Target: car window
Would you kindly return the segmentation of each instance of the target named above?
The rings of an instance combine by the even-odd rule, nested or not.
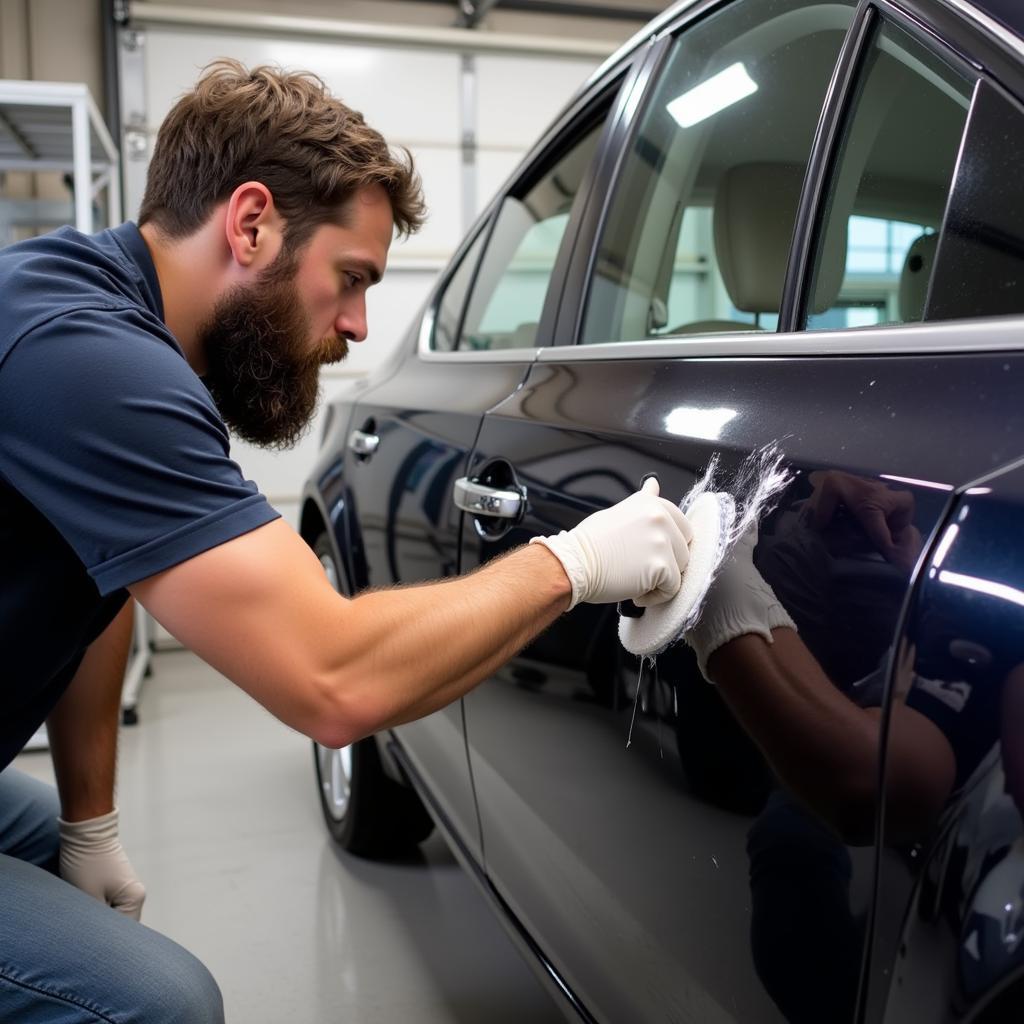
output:
[[[528,347],[534,345],[550,280],[570,215],[573,202],[596,151],[604,119],[589,122],[584,132],[538,177],[531,173],[528,184],[512,191],[503,200],[475,276],[456,347],[463,352]]]
[[[807,0],[739,0],[681,32],[645,108],[610,207],[592,271],[581,340],[590,343],[775,328],[799,196],[807,162],[827,88],[844,36],[852,21],[851,2],[807,4]]]
[[[913,322],[927,319],[925,306],[943,221],[974,85],[896,26],[885,24],[876,36],[861,73],[857,95],[843,131],[837,170],[831,183],[814,268],[806,326],[809,330]]]
[[[438,304],[431,341],[431,348],[438,351],[451,351],[457,347],[459,324],[467,294],[472,284],[473,276],[488,233],[485,226],[478,231],[472,244],[465,252],[445,286],[443,294]]]

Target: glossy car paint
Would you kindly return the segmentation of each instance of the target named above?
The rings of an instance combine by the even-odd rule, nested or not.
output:
[[[488,874],[585,1004],[600,1007],[607,1019],[779,1019],[770,995],[829,1020],[850,1019],[873,890],[874,802],[851,805],[847,816],[825,823],[777,794],[765,805],[771,781],[762,760],[681,646],[659,657],[627,751],[626,744],[639,668],[617,643],[614,609],[580,606],[464,701]],[[798,622],[802,638],[837,687],[846,693],[886,665],[911,574],[882,560],[846,521],[819,535],[799,520],[816,470],[837,469],[910,494],[922,539],[932,535],[948,510],[953,490],[982,471],[975,441],[960,425],[968,421],[996,445],[990,457],[1008,459],[1024,430],[1024,408],[1007,413],[1024,371],[1024,358],[999,356],[792,359],[618,360],[535,366],[523,388],[486,416],[473,460],[505,459],[530,494],[530,512],[519,528],[494,545],[464,526],[462,571],[534,535],[570,528],[588,512],[629,495],[645,472],[658,472],[665,495],[681,497],[716,451],[728,467],[765,442],[779,440],[797,478],[761,535],[759,566]],[[847,831],[846,844],[830,838],[829,828]],[[833,905],[840,897],[849,905],[844,919]],[[791,875],[796,857],[802,865],[798,886]]]
[[[879,714],[867,742],[894,741],[899,703],[912,688],[961,694],[963,680],[1001,695],[987,703],[991,751],[972,743],[972,775],[950,792],[941,813],[909,807],[881,786],[897,770],[876,753],[858,779],[835,779],[836,800],[823,813],[776,786],[757,745],[767,739],[741,727],[716,690],[701,679],[685,646],[674,648],[647,674],[629,749],[625,745],[638,684],[638,664],[618,647],[612,609],[578,607],[460,704],[381,739],[398,745],[414,779],[542,970],[578,997],[582,1016],[611,1021],[850,1021],[888,1021],[993,1021],[1020,1017],[1020,824],[1013,798],[1021,716],[1013,699],[1024,640],[1017,594],[1024,594],[1019,527],[1023,484],[1019,466],[988,478],[1022,454],[1021,357],[1009,330],[976,351],[936,355],[940,334],[909,328],[863,331],[863,341],[794,334],[765,337],[765,356],[741,338],[702,339],[695,345],[638,345],[635,356],[572,347],[589,252],[634,102],[619,107],[591,186],[596,200],[574,216],[576,249],[560,258],[555,278],[566,285],[537,332],[556,346],[500,361],[418,355],[410,339],[406,359],[352,403],[340,403],[309,493],[309,523],[330,521],[355,588],[465,571],[536,534],[570,528],[591,511],[627,495],[646,471],[658,471],[666,495],[681,496],[715,451],[728,469],[764,442],[779,442],[796,479],[762,529],[755,561],[801,626],[801,638],[839,690]],[[898,567],[877,555],[848,516],[811,530],[805,508],[827,472],[843,473],[909,496],[920,543],[916,561]],[[452,480],[483,468],[526,487],[527,516],[511,531],[457,514],[449,501]],[[978,66],[1019,74],[1011,48],[993,43],[950,2],[883,3],[884,13],[930,24]],[[368,462],[341,451],[351,427],[374,427],[382,445]],[[941,334],[942,344],[966,350],[989,334],[967,324]],[[815,730],[794,719],[787,741],[813,750]],[[656,46],[628,85],[638,90],[657,64]],[[942,579],[941,572],[993,584],[989,593]],[[943,736],[956,759],[961,742],[953,729]],[[679,5],[683,21],[710,5]],[[680,23],[671,13],[658,21],[658,32]],[[791,263],[790,291],[803,286]],[[951,524],[961,528],[942,552]]]
[[[966,726],[948,730],[949,751],[957,765],[957,788],[945,806],[933,836],[900,836],[900,823],[887,808],[882,849],[879,910],[869,1006],[889,1023],[909,1019],[1003,1021],[1019,1019],[1024,1005],[1024,699],[1024,551],[1020,525],[1024,516],[1024,464],[1019,462],[962,489],[941,528],[940,541],[922,565],[902,636],[900,663],[906,668],[892,677],[893,702],[922,687],[946,703],[950,719],[965,715]],[[927,761],[921,770],[935,770]]]

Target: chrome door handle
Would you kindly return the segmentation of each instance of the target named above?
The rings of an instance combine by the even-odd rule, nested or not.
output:
[[[455,504],[459,509],[475,514],[507,519],[517,519],[521,514],[525,499],[524,494],[517,490],[496,488],[463,476],[455,482],[453,498]]]
[[[349,437],[349,449],[360,456],[368,456],[374,453],[377,449],[380,443],[380,438],[377,434],[369,433],[359,430],[353,430]]]

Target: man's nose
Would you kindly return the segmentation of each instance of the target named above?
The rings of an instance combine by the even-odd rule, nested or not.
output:
[[[354,304],[341,312],[335,322],[335,329],[338,334],[350,341],[357,342],[363,342],[367,335],[367,330],[365,302],[360,301],[358,305]]]

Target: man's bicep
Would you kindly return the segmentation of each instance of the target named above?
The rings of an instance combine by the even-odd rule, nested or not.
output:
[[[127,588],[149,613],[183,644],[257,700],[281,720],[310,735],[327,711],[321,669],[328,661],[322,647],[338,634],[347,601],[332,589],[318,559],[290,526],[279,519],[210,549]]]

